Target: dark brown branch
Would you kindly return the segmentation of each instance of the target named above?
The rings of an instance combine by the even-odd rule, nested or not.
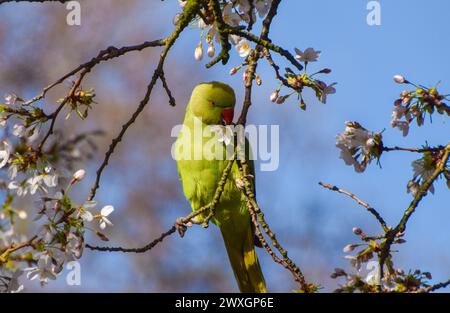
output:
[[[249,18],[248,26],[247,27],[247,31],[251,31],[255,22],[254,10],[255,8],[254,0],[249,0],[249,9],[247,13]]]
[[[67,79],[81,71],[84,70],[88,72],[95,66],[101,62],[112,59],[133,51],[141,51],[149,47],[154,47],[161,46],[165,45],[165,39],[161,39],[153,41],[147,41],[141,44],[130,46],[126,46],[118,48],[111,46],[106,49],[100,51],[97,56],[91,59],[91,60],[80,65],[76,68],[63,76],[53,83],[44,88],[41,94],[24,103],[24,105],[29,105],[44,98],[51,89],[65,81]]]
[[[265,247],[266,250],[277,263],[281,264],[290,271],[294,278],[300,285],[302,291],[306,292],[310,292],[310,286],[306,281],[303,274],[297,265],[288,257],[287,252],[278,241],[274,233],[265,220],[264,215],[256,201],[251,184],[248,179],[249,175],[247,160],[237,160],[238,165],[244,185],[242,192],[246,196],[248,203],[248,207],[251,212],[252,218],[254,220],[253,215],[258,217],[256,226],[255,224],[255,230],[258,231],[260,225],[271,240],[272,245],[278,250],[282,257],[281,259],[277,257],[272,249]],[[269,43],[268,38],[271,24],[274,17],[277,13],[277,8],[282,0],[274,0],[271,5],[268,14],[264,20],[260,36],[255,42],[258,42],[257,46],[250,53],[246,61],[248,62],[245,85],[245,93],[243,107],[237,123],[239,125],[245,126],[248,112],[252,102],[252,88],[260,52],[263,48],[268,46],[264,43]],[[262,244],[267,243],[264,239],[259,238]],[[259,236],[258,237],[262,236],[262,232]]]
[[[337,192],[348,196],[357,202],[357,203],[365,208],[378,220],[382,227],[384,231],[388,231],[390,229],[389,228],[384,220],[378,212],[372,207],[368,204],[357,197],[357,196],[350,192],[335,186],[321,182],[319,182],[319,185],[330,190],[335,191]]]
[[[61,103],[58,107],[52,114],[50,117],[51,121],[50,127],[49,128],[46,134],[41,142],[38,147],[38,153],[42,153],[41,152],[45,144],[49,137],[53,134],[56,121],[57,118],[59,114],[66,104],[67,104],[68,100],[75,96],[75,94],[81,83],[84,77],[90,70],[90,68],[84,68],[80,74],[79,78],[74,83],[67,96],[63,99]]]
[[[435,180],[446,170],[446,165],[450,155],[450,142],[442,151],[442,155],[434,172],[428,180],[423,183],[414,199],[408,208],[405,212],[396,229],[397,232],[402,232],[406,229],[406,225],[409,219],[414,212],[420,202],[427,193],[430,188]]]
[[[92,250],[111,252],[122,252],[126,253],[130,252],[135,253],[143,253],[149,251],[158,244],[162,242],[164,238],[172,234],[177,230],[182,238],[183,237],[188,226],[188,224],[193,222],[194,218],[209,211],[208,215],[203,222],[203,227],[207,227],[210,219],[212,218],[215,212],[215,208],[219,202],[236,157],[236,153],[234,153],[233,157],[224,169],[212,200],[210,203],[184,217],[178,219],[171,228],[152,241],[144,247],[136,248],[112,247],[103,247],[86,244],[86,247]]]
[[[442,282],[431,286],[427,288],[425,288],[424,292],[431,292],[435,291],[439,289],[445,288],[450,285],[450,280],[445,281],[447,282]]]
[[[165,60],[169,51],[181,33],[189,24],[196,15],[200,5],[200,1],[189,1],[184,8],[184,10],[172,34],[164,40],[165,44],[163,51],[161,54],[158,64],[154,72],[151,80],[148,86],[144,97],[139,104],[137,108],[128,121],[123,125],[121,130],[117,137],[114,138],[111,143],[102,163],[96,173],[96,178],[88,199],[91,200],[95,197],[97,189],[99,188],[101,176],[104,170],[108,164],[111,156],[114,152],[118,144],[122,139],[129,127],[134,123],[149,101],[152,92],[156,82],[163,72],[163,68]]]
[[[160,79],[162,83],[163,87],[165,90],[168,96],[169,100],[169,104],[172,106],[176,106],[176,102],[168,85],[165,76],[164,71],[161,71],[160,74]]]
[[[260,52],[264,46],[262,43],[268,41],[269,31],[270,33],[270,27],[274,17],[277,13],[277,9],[281,1],[282,0],[274,0],[272,3],[268,13],[266,17],[263,22],[263,26],[261,32],[260,37],[256,37],[260,43],[253,49],[249,55],[248,60],[247,77],[245,84],[245,93],[243,107],[240,116],[238,120],[238,125],[245,126],[249,109],[251,105],[252,91],[253,80],[255,79],[255,74],[258,62]]]
[[[253,34],[239,28],[231,28],[226,29],[226,33],[237,35],[251,41],[279,54],[284,57],[293,65],[299,70],[303,70],[303,65],[301,65],[289,51],[278,46],[272,43],[271,41],[263,39]]]
[[[437,151],[441,150],[445,147],[441,146],[437,147],[417,148],[405,148],[396,146],[394,147],[383,147],[382,150],[386,152],[395,151],[403,151],[407,152],[420,153]]]
[[[287,79],[282,76],[281,75],[279,69],[280,71],[280,68],[274,61],[269,50],[266,48],[264,48],[263,51],[266,58],[270,66],[274,69],[275,75],[278,80],[282,82],[283,85],[289,88],[291,88],[293,87],[289,84]]]
[[[229,52],[231,48],[228,38],[228,34],[226,32],[228,25],[224,22],[221,9],[220,4],[218,0],[212,0],[210,1],[212,8],[215,22],[218,32],[221,45],[221,50],[218,56],[206,65],[207,69],[208,68],[212,67],[220,61],[225,65],[228,61],[230,56],[229,57]]]
[[[251,215],[257,215],[257,222],[263,229],[266,234],[270,239],[272,244],[282,256],[281,258],[274,258],[270,250],[266,249],[275,261],[283,266],[290,271],[294,278],[299,284],[302,291],[305,292],[310,292],[312,285],[307,283],[303,274],[299,267],[288,257],[288,253],[278,241],[275,234],[265,220],[264,214],[260,208],[255,198],[255,195],[253,191],[252,184],[249,180],[248,164],[244,160],[238,161],[238,165],[243,183],[243,187],[242,191],[246,198],[249,204],[248,207],[251,212]],[[264,243],[262,240],[261,242],[264,247]],[[282,261],[277,261],[279,259]]]
[[[113,252],[136,253],[143,253],[150,250],[158,244],[162,242],[165,238],[176,232],[177,229],[175,225],[174,225],[167,231],[163,233],[157,238],[145,246],[144,247],[136,248],[111,247],[106,247],[94,246],[87,244],[86,243],[85,247],[91,250],[106,252]]]
[[[450,155],[450,143],[445,147],[444,147],[438,163],[434,172],[427,180],[423,182],[415,196],[409,206],[405,211],[402,217],[397,226],[393,229],[386,232],[385,240],[382,241],[380,245],[380,251],[378,252],[379,258],[380,273],[380,277],[383,277],[384,265],[386,261],[390,254],[390,250],[392,245],[397,237],[402,235],[406,229],[407,223],[415,211],[422,200],[426,195],[434,182],[446,169],[446,165],[449,159]]]

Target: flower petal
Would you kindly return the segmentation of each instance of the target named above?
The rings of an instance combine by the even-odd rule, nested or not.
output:
[[[104,206],[101,210],[101,212],[100,212],[103,217],[109,216],[114,210],[114,207],[111,205],[106,205],[108,206]]]

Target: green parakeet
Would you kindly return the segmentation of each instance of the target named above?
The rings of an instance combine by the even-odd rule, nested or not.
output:
[[[223,170],[230,161],[225,159],[199,159],[194,157],[195,151],[201,151],[212,137],[202,132],[202,141],[193,135],[195,123],[200,123],[202,130],[211,125],[227,125],[232,123],[234,106],[236,101],[234,91],[230,86],[219,82],[210,82],[197,85],[193,91],[186,112],[183,127],[190,131],[181,131],[175,144],[175,155],[184,193],[194,211],[210,203],[214,196],[218,183],[222,176]],[[236,185],[236,179],[240,177],[236,162],[234,163],[212,220],[220,229],[237,283],[241,292],[266,292],[265,281],[259,263],[255,249],[254,232],[245,197]],[[250,159],[250,171],[254,176],[254,168],[253,163]],[[197,217],[200,221],[206,217],[209,211]],[[184,154],[184,159],[180,154]]]

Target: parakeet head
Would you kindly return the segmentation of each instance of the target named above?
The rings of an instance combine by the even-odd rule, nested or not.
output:
[[[189,107],[194,116],[201,119],[203,123],[210,125],[222,124],[227,125],[231,124],[234,116],[234,108],[236,100],[234,90],[226,84],[219,82],[208,82],[206,83],[202,83],[196,86],[193,91],[191,97]]]

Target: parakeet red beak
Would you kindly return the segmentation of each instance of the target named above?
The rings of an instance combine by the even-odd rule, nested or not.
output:
[[[234,108],[224,108],[222,112],[222,120],[225,125],[230,125],[232,123],[234,115]]]

